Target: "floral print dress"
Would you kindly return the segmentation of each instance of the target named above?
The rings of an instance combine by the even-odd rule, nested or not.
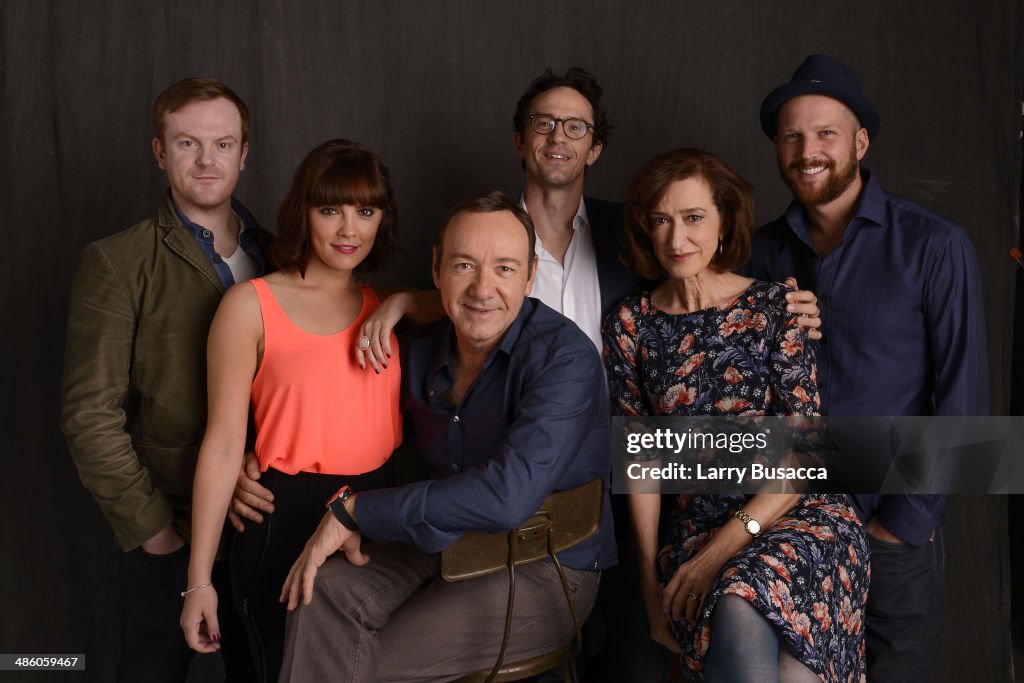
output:
[[[646,293],[626,299],[604,324],[605,359],[615,415],[815,415],[819,404],[812,354],[805,346],[806,334],[785,310],[785,286],[756,280],[747,290],[727,305],[680,316],[659,311]],[[863,681],[865,655],[863,618],[870,572],[867,536],[845,495],[806,495],[796,506],[731,559],[713,581],[693,629],[682,619],[671,624],[681,646],[683,667],[699,679],[711,639],[711,615],[718,599],[727,593],[745,598],[774,626],[783,644],[823,681]],[[716,530],[728,522],[747,499],[743,494],[713,495],[679,495],[658,560],[658,571],[663,585],[710,540]]]

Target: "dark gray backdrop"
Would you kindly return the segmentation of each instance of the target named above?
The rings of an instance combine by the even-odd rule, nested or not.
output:
[[[947,2],[828,1],[476,2],[130,2],[7,0],[0,2],[0,282],[4,285],[0,353],[9,369],[0,407],[4,458],[0,570],[0,653],[86,652],[90,680],[111,680],[117,641],[116,552],[110,531],[77,477],[56,424],[68,286],[77,255],[85,244],[148,217],[166,182],[150,156],[149,105],[160,90],[185,75],[216,76],[231,85],[252,108],[251,151],[238,195],[269,226],[295,166],[308,149],[328,137],[345,136],[369,144],[390,164],[401,209],[400,238],[410,256],[391,265],[381,280],[428,286],[428,247],[434,227],[446,208],[475,190],[494,187],[518,193],[521,173],[512,147],[511,114],[520,91],[545,66],[584,65],[602,80],[615,129],[608,148],[588,176],[588,194],[621,201],[630,173],[656,153],[676,145],[700,146],[719,154],[756,185],[761,220],[778,215],[789,199],[756,118],[760,99],[812,51],[827,51],[854,66],[882,114],[882,131],[866,158],[884,184],[962,222],[974,240],[984,272],[994,407],[1002,413],[1008,404],[1014,273],[1005,251],[1018,240],[1022,50],[1021,4],[1015,0]],[[1007,680],[1010,664],[1005,499],[963,498],[952,501],[941,680]],[[196,681],[210,677],[210,661],[196,668]]]

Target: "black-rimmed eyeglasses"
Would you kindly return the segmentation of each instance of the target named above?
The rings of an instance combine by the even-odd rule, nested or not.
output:
[[[582,139],[594,125],[581,119],[573,118],[559,119],[547,114],[533,114],[529,116],[532,130],[541,135],[547,135],[553,132],[557,124],[561,124],[565,136],[574,140]]]

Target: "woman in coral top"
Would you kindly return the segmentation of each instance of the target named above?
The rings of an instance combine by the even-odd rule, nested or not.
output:
[[[192,547],[181,623],[190,647],[202,653],[219,649],[218,594],[210,579],[231,495],[242,463],[251,404],[257,434],[255,449],[263,474],[259,480],[274,493],[274,512],[239,536],[232,551],[234,592],[247,625],[258,672],[263,680],[276,681],[280,664],[286,611],[277,600],[289,569],[322,517],[325,503],[345,485],[356,491],[393,485],[389,457],[402,438],[398,403],[400,372],[397,355],[374,373],[361,372],[358,357],[360,324],[379,304],[378,295],[357,276],[380,266],[394,248],[396,212],[388,171],[379,157],[367,148],[345,140],[333,140],[316,147],[303,161],[278,212],[278,237],[272,255],[279,270],[263,278],[236,285],[227,292],[212,323],[208,346],[209,421],[198,458],[193,495]]]

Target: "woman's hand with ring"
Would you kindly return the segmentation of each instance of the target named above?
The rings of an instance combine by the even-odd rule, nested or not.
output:
[[[366,318],[360,327],[357,340],[356,357],[359,367],[365,370],[367,363],[379,374],[387,366],[392,355],[391,340],[392,332],[405,313],[405,302],[400,293],[388,297],[382,301],[375,311]]]

